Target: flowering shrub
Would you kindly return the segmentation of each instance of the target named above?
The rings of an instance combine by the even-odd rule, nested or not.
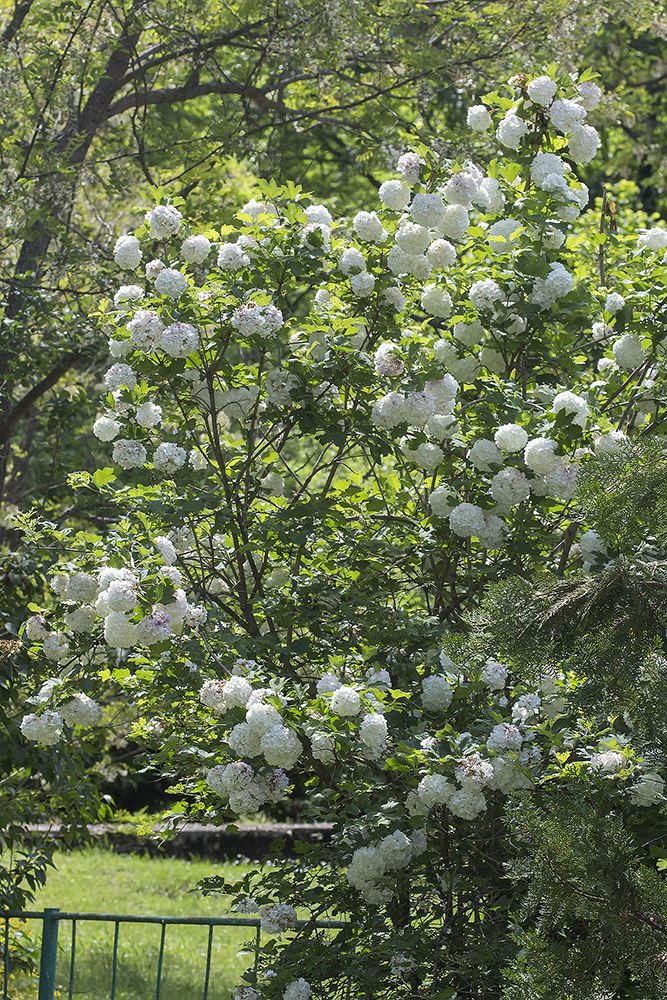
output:
[[[520,850],[503,825],[507,797],[522,794],[538,800],[575,787],[622,812],[642,810],[663,800],[664,780],[609,723],[576,718],[577,671],[524,675],[486,649],[467,651],[460,626],[489,583],[538,570],[598,569],[612,556],[591,527],[571,521],[578,470],[591,454],[621,448],[625,435],[651,424],[655,351],[663,335],[652,292],[664,276],[662,227],[614,241],[578,221],[590,198],[575,169],[593,158],[601,141],[586,119],[600,95],[592,80],[518,78],[467,115],[473,131],[495,130],[499,153],[484,172],[473,163],[439,164],[424,149],[401,156],[396,177],[382,184],[376,207],[339,222],[295,187],[266,186],[265,201],[243,205],[235,226],[192,233],[183,204],[157,205],[136,232],[118,239],[114,256],[126,283],[100,311],[112,358],[93,432],[110,468],[72,477],[75,487],[104,489],[123,513],[106,536],[80,536],[52,580],[54,604],[28,620],[23,637],[45,682],[21,729],[27,740],[66,750],[69,732],[100,720],[93,695],[100,682],[114,681],[142,707],[137,734],[200,815],[252,814],[305,784],[310,815],[336,823],[332,843],[233,888],[241,912],[261,911],[265,935],[289,935],[265,947],[258,983],[238,988],[237,996],[496,996],[522,945],[518,897],[505,866]],[[352,926],[338,935],[292,934],[298,909],[314,918],[347,914]]]

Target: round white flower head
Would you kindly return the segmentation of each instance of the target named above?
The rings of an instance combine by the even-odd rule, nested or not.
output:
[[[432,229],[437,229],[445,217],[446,207],[442,197],[436,193],[420,192],[414,195],[409,211],[413,222],[418,225]]]
[[[628,438],[622,431],[614,429],[606,433],[595,438],[594,445],[595,454],[604,454],[617,453],[621,451],[623,446],[628,443]]]
[[[322,204],[308,206],[305,211],[308,224],[323,225],[330,228],[333,223],[333,219],[328,209]]]
[[[404,409],[405,417],[410,425],[416,427],[423,427],[431,416],[435,414],[435,402],[433,396],[429,393],[425,391],[412,393],[405,398]]]
[[[118,238],[114,247],[114,258],[116,263],[124,270],[134,270],[140,263],[142,256],[142,252],[140,246],[140,241],[135,237],[131,235],[124,235]]]
[[[48,633],[46,626],[46,621],[42,615],[33,615],[25,622],[25,632],[28,638],[32,642],[36,642],[43,641]]]
[[[549,105],[555,96],[557,89],[557,83],[547,76],[541,76],[534,79],[528,83],[526,88],[528,95],[533,103],[545,107]]]
[[[406,304],[406,297],[398,287],[393,286],[382,290],[380,297],[380,303],[393,309],[397,312],[402,312]],[[362,342],[365,338],[365,334],[361,334]]]
[[[128,356],[132,352],[133,346],[130,340],[118,340],[110,339],[108,343],[110,355],[115,358]]]
[[[484,336],[485,331],[480,319],[475,319],[470,322],[460,321],[455,324],[452,331],[454,336],[459,342],[465,346],[470,347],[480,343]]]
[[[499,182],[496,178],[488,177],[484,177],[480,184],[477,199],[480,206],[485,213],[491,215],[498,215],[503,211],[505,204],[505,198]]]
[[[114,307],[119,308],[122,303],[128,301],[139,301],[144,298],[144,291],[140,286],[133,284],[128,285],[123,285],[118,289],[114,295]]]
[[[626,759],[624,755],[618,751],[606,750],[592,755],[589,762],[591,769],[606,774],[615,774],[626,765]]]
[[[146,213],[146,219],[149,224],[153,236],[159,239],[165,239],[174,235],[179,231],[182,220],[182,215],[174,206],[168,205],[159,205]]]
[[[368,713],[362,720],[359,731],[359,737],[361,741],[365,746],[370,756],[374,759],[378,759],[386,748],[388,730],[386,718],[381,713]]]
[[[107,416],[101,416],[95,421],[92,429],[95,436],[101,441],[105,442],[113,440],[117,436],[121,429],[121,424],[112,418]]]
[[[348,277],[362,272],[366,270],[366,260],[363,254],[355,248],[349,247],[343,251],[339,261],[340,270]]]
[[[585,429],[590,410],[585,400],[579,396],[567,390],[557,394],[552,404],[553,408],[556,413],[563,411],[567,414],[572,414],[573,418],[572,422]]]
[[[402,211],[406,208],[410,201],[410,190],[408,186],[397,179],[393,179],[385,182],[380,186],[379,193],[379,198],[387,209],[395,211]]]
[[[265,933],[281,935],[285,931],[296,927],[297,918],[297,914],[293,907],[287,904],[274,904],[262,908],[261,912],[261,928]]]
[[[156,548],[160,556],[167,565],[173,565],[177,559],[177,552],[172,540],[165,536],[155,536],[154,543]]]
[[[183,466],[187,459],[187,452],[181,447],[172,442],[163,442],[156,449],[153,456],[153,464],[154,468],[167,473],[172,473]]]
[[[317,681],[316,688],[318,694],[321,695],[334,692],[342,686],[342,682],[334,675],[330,673],[326,673]]]
[[[452,305],[452,299],[448,292],[434,284],[429,284],[423,290],[421,297],[421,304],[426,313],[435,317],[445,319],[451,315]]]
[[[160,336],[160,347],[169,356],[177,358],[185,358],[198,348],[199,342],[199,337],[197,329],[189,323],[177,322],[165,328]]]
[[[283,327],[283,316],[281,311],[271,304],[262,307],[252,300],[238,307],[234,312],[231,319],[231,325],[245,336],[258,336],[265,339],[271,336]]]
[[[463,787],[469,786],[484,787],[491,779],[493,775],[493,767],[491,762],[483,760],[477,751],[463,758],[459,763],[454,772],[456,779],[460,782]]]
[[[305,979],[300,978],[289,984],[283,994],[283,1000],[310,1000],[312,993],[310,985]]]
[[[523,741],[523,737],[517,727],[508,723],[501,723],[493,728],[487,740],[486,745],[488,750],[498,753],[515,750],[519,750]]]
[[[448,517],[453,508],[457,505],[457,495],[455,491],[444,484],[439,486],[431,492],[428,498],[429,505],[434,515],[443,518]]]
[[[153,259],[146,264],[145,269],[145,274],[148,281],[154,282],[158,275],[164,268],[166,266],[162,260],[158,259]]]
[[[586,116],[586,109],[580,104],[568,99],[561,99],[553,102],[549,110],[549,117],[554,127],[563,133],[570,133],[577,126],[582,124]]]
[[[165,267],[159,274],[155,280],[154,286],[156,293],[175,299],[184,293],[188,286],[187,277],[180,271],[173,268],[169,268]]]
[[[147,455],[145,447],[139,442],[126,439],[121,439],[116,442],[113,451],[112,456],[114,463],[126,469],[136,468],[144,465],[147,459]]]
[[[401,443],[401,447],[404,454],[409,460],[415,462],[424,470],[434,470],[439,466],[443,458],[443,453],[441,449],[438,445],[430,443],[421,443],[416,449],[412,449],[405,438]]]
[[[202,264],[210,252],[211,244],[207,237],[202,234],[188,236],[181,246],[181,255],[187,263],[196,264]]]
[[[131,334],[131,342],[139,350],[150,352],[155,348],[164,329],[164,325],[156,312],[149,310],[139,310],[132,319],[126,325]]]
[[[605,311],[612,315],[616,315],[625,305],[625,300],[623,296],[616,292],[610,292],[607,296],[605,304]]]
[[[542,308],[548,308],[554,304],[557,299],[568,294],[574,286],[574,280],[572,276],[561,263],[559,262],[550,265],[550,274],[545,278],[536,278],[533,284],[533,289],[528,297],[530,302],[538,305]]]
[[[65,635],[59,632],[54,632],[47,635],[43,641],[43,651],[46,657],[57,662],[61,662],[67,659],[70,655],[70,648]]]
[[[374,404],[371,414],[373,425],[389,429],[407,421],[407,415],[405,407],[405,398],[401,393],[395,392],[391,392],[383,397]]]
[[[531,178],[538,187],[543,188],[550,189],[551,185],[547,185],[548,178],[555,176],[563,178],[568,169],[567,165],[560,156],[547,152],[538,152],[532,162],[530,170]]]
[[[106,641],[109,646],[119,648],[130,648],[136,644],[137,640],[137,626],[129,621],[128,616],[121,612],[110,611],[105,618],[104,632]]]
[[[469,537],[473,536],[477,537],[484,532],[486,524],[483,510],[478,506],[465,502],[460,504],[452,510],[449,516],[449,522],[451,530],[456,534],[462,537]]]
[[[241,214],[247,215],[251,216],[253,220],[257,220],[260,215],[276,215],[277,211],[276,207],[273,203],[258,201],[252,197],[240,210]]]
[[[586,81],[577,85],[577,89],[581,97],[582,106],[588,111],[594,110],[598,106],[602,93],[598,85],[591,81]]]
[[[607,341],[614,332],[614,328],[602,321],[599,321],[592,324],[592,331],[593,339],[598,342]],[[605,359],[608,360],[616,367],[615,362],[611,361],[611,359]]]
[[[382,243],[387,237],[387,233],[376,213],[360,211],[355,216],[353,220],[353,227],[360,240],[373,243]]]
[[[357,691],[347,686],[342,685],[334,691],[331,701],[331,710],[335,713],[342,716],[353,716],[359,713],[361,704],[360,697]]]
[[[513,467],[508,467],[495,474],[491,481],[490,493],[504,514],[512,507],[528,499],[530,495],[530,483],[526,476],[519,470]]]
[[[507,666],[491,658],[487,659],[481,675],[481,680],[492,690],[501,690],[504,688],[508,678],[509,670]]]
[[[491,310],[496,302],[503,297],[503,292],[497,283],[491,279],[482,279],[473,283],[469,291],[468,296],[475,309],[479,311],[486,311]]]
[[[31,714],[24,716],[20,728],[25,738],[46,746],[56,745],[60,740],[62,735],[63,720],[58,712],[47,710],[41,715]]]
[[[539,475],[546,475],[562,462],[559,456],[555,455],[556,440],[539,437],[529,441],[524,450],[524,460],[529,469]]]
[[[136,422],[141,426],[147,428],[151,428],[159,425],[162,415],[162,408],[151,401],[147,401],[139,406],[136,411]]]
[[[97,579],[87,573],[79,571],[68,578],[67,582],[64,588],[63,595],[64,599],[78,603],[87,604],[93,603],[99,593],[99,585]]]
[[[242,269],[250,264],[250,258],[243,248],[238,242],[234,243],[227,242],[220,245],[217,258],[217,265],[221,270],[233,273]]]
[[[638,336],[634,334],[625,334],[613,343],[612,347],[614,358],[618,365],[631,371],[644,363],[646,359],[646,355]]]
[[[522,227],[522,224],[512,219],[501,219],[490,226],[486,234],[490,249],[495,253],[509,253],[517,246],[520,240]]]
[[[375,285],[375,276],[366,272],[361,272],[350,277],[350,285],[353,293],[358,297],[364,298],[368,296],[373,292]]]
[[[105,374],[104,379],[105,384],[110,391],[114,391],[122,386],[131,390],[135,388],[137,383],[136,375],[134,371],[129,365],[122,363],[116,363],[109,368]]]
[[[594,563],[608,554],[606,546],[598,534],[594,530],[590,529],[580,537],[579,543],[581,554],[585,563]]]
[[[437,239],[431,243],[427,250],[425,255],[432,266],[437,269],[445,269],[454,265],[457,259],[455,247],[450,242],[443,239]]]
[[[453,695],[451,686],[447,679],[439,675],[434,674],[427,677],[422,680],[422,705],[425,710],[437,712],[445,710],[451,703]]]
[[[568,149],[571,157],[579,164],[588,164],[594,157],[601,144],[600,138],[595,128],[588,125],[579,125],[574,127],[568,141]]]
[[[64,723],[71,727],[75,725],[88,726],[96,725],[102,719],[103,711],[99,704],[84,693],[76,693],[69,702],[59,707],[59,712]]]
[[[256,990],[251,987],[241,986],[237,986],[231,995],[231,1000],[258,1000],[259,995]]]
[[[502,465],[503,459],[502,454],[493,442],[483,438],[476,441],[473,445],[468,454],[468,460],[480,471],[489,471],[493,465]]]
[[[512,111],[509,111],[501,121],[496,131],[496,135],[502,145],[509,149],[518,150],[520,145],[521,140],[527,133],[528,129],[526,123]]]
[[[528,440],[528,433],[520,426],[513,423],[500,425],[494,435],[494,440],[496,445],[505,452],[514,453],[523,450]]]
[[[421,157],[417,153],[411,152],[406,152],[399,157],[397,164],[397,169],[401,174],[401,178],[404,183],[411,186],[417,183],[420,175],[422,163]]]
[[[375,353],[374,360],[374,366],[376,371],[380,374],[392,377],[396,377],[402,373],[404,369],[404,362],[394,353],[399,350],[398,345],[388,342],[379,346]]]
[[[442,190],[445,200],[450,204],[460,204],[468,210],[472,208],[473,201],[478,189],[478,181],[472,174],[465,170],[453,174],[449,179]]]
[[[438,231],[441,236],[454,240],[462,240],[469,226],[469,217],[467,209],[462,205],[447,205],[442,220],[438,226]]]
[[[396,241],[401,250],[409,256],[421,255],[425,253],[431,241],[431,234],[427,228],[412,222],[406,222],[401,225],[396,234]]]
[[[654,251],[658,251],[667,248],[667,230],[658,227],[654,227],[640,235],[638,239],[638,246]]]
[[[483,105],[474,105],[469,108],[467,112],[467,123],[474,131],[481,132],[487,131],[492,125],[492,118],[487,108]]]

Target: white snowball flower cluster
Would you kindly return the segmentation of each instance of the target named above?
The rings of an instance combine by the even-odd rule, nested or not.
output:
[[[421,157],[416,153],[410,151],[405,153],[400,156],[397,162],[397,168],[400,173],[403,183],[412,186],[418,182],[420,176],[422,163]]]
[[[543,309],[549,308],[560,298],[568,294],[574,288],[574,279],[561,262],[557,262],[550,265],[550,274],[545,278],[536,278],[531,292],[528,297],[528,301],[538,305]]]
[[[521,747],[523,740],[520,730],[515,726],[509,723],[504,722],[494,727],[486,742],[487,749],[492,752],[501,753],[509,751],[518,751]]]
[[[499,426],[494,435],[494,441],[497,447],[503,451],[510,453],[518,452],[524,449],[528,441],[528,435],[524,428],[514,423],[510,423]]]
[[[446,183],[442,190],[445,200],[450,204],[456,204],[461,205],[468,210],[472,209],[473,203],[478,191],[479,184],[478,179],[465,169],[454,173]]]
[[[283,1000],[310,1000],[312,993],[310,985],[305,979],[301,978],[292,982],[287,986],[283,994]]]
[[[354,853],[347,869],[347,881],[354,888],[361,892],[367,903],[380,904],[388,902],[393,898],[394,892],[387,884],[386,873],[407,867],[413,858],[422,853],[426,846],[425,836],[419,831],[415,831],[410,837],[398,829],[392,834],[385,837],[374,845],[358,848]]]
[[[250,258],[242,246],[239,242],[233,243],[226,242],[220,245],[216,262],[219,269],[223,271],[233,273],[243,269],[250,265]]]
[[[159,294],[175,299],[181,296],[186,290],[188,286],[188,281],[186,275],[174,268],[164,267],[157,276],[154,283],[155,291]]]
[[[181,447],[172,442],[162,442],[155,450],[152,461],[155,469],[170,474],[176,471],[184,465],[187,459],[187,452]]]
[[[482,279],[473,283],[469,291],[468,296],[475,309],[481,312],[492,310],[496,302],[503,297],[503,292],[497,283],[491,279]]]
[[[426,313],[441,319],[446,319],[451,315],[452,305],[452,300],[450,295],[446,290],[439,287],[435,284],[427,284],[422,292],[421,299],[421,304]]]
[[[134,270],[139,264],[142,258],[142,252],[140,246],[140,241],[135,237],[131,235],[122,235],[116,242],[114,248],[114,261],[124,270]]]
[[[590,412],[588,405],[582,397],[575,394],[567,390],[557,394],[554,399],[552,404],[553,410],[557,413],[562,412],[572,415],[572,422],[583,429],[585,429]]]
[[[434,674],[422,679],[422,694],[421,699],[423,708],[427,711],[438,712],[445,710],[451,703],[453,695],[452,687],[446,678],[440,675]]]
[[[388,235],[379,218],[375,212],[370,212],[360,211],[355,216],[353,220],[353,228],[359,239],[365,242],[378,243],[384,242]]]
[[[638,239],[638,246],[653,251],[660,251],[667,248],[667,230],[659,227],[654,227],[641,234]]]
[[[495,465],[502,465],[503,459],[502,453],[492,441],[483,438],[477,440],[471,448],[468,454],[468,459],[477,470],[485,472],[488,471]]]
[[[126,325],[131,335],[131,341],[135,348],[142,351],[149,352],[155,349],[159,344],[161,336],[164,330],[164,326],[158,314],[151,310],[139,310]]]
[[[529,469],[539,475],[543,476],[551,472],[560,464],[561,460],[555,453],[557,442],[552,439],[539,437],[530,440],[525,447],[524,452],[524,460]]]
[[[58,712],[48,710],[40,715],[30,714],[24,716],[20,726],[20,730],[26,739],[48,746],[56,745],[61,740],[63,729],[63,719]]]
[[[158,239],[166,239],[174,235],[179,231],[182,220],[182,215],[174,206],[168,205],[159,205],[146,213],[146,220],[150,227],[153,236]]]
[[[419,192],[413,197],[409,210],[413,223],[419,226],[437,230],[445,219],[447,209],[444,201],[440,194],[434,193]]]
[[[473,536],[477,537],[485,531],[485,521],[484,512],[479,506],[465,502],[460,504],[452,510],[449,516],[450,527],[454,533],[462,537],[469,537]]]
[[[549,110],[549,117],[552,123],[557,130],[565,134],[572,131],[573,128],[582,124],[586,116],[586,110],[583,105],[569,99],[560,99],[553,102]]]
[[[527,84],[526,89],[529,97],[532,102],[541,106],[546,107],[552,102],[557,90],[557,83],[547,76],[541,76],[532,80]]]
[[[75,725],[90,727],[96,725],[102,719],[103,711],[99,704],[84,693],[76,693],[70,701],[58,707],[58,711],[64,723],[71,727]]]
[[[242,761],[236,761],[225,765],[217,765],[210,769],[206,776],[206,782],[211,789],[222,797],[228,798],[230,809],[236,813],[255,812],[266,802],[275,802],[282,798],[290,784],[283,770],[277,769],[267,775],[256,773],[250,765]]]
[[[430,493],[428,500],[429,505],[433,513],[437,517],[448,517],[451,511],[458,504],[457,493],[451,488],[442,484]]]
[[[503,663],[488,657],[482,671],[481,680],[493,691],[502,690],[505,686],[509,673],[509,668]]]
[[[646,359],[646,355],[640,339],[636,334],[623,334],[612,346],[615,362],[620,366],[628,370],[632,370],[638,367],[644,363]]]
[[[361,705],[361,701],[359,693],[349,686],[341,685],[333,692],[331,703],[331,711],[342,716],[354,716],[359,713]]]
[[[538,713],[541,703],[541,699],[536,693],[526,693],[519,697],[512,707],[512,722],[521,725],[525,725],[530,718]]]
[[[500,122],[496,132],[497,137],[504,147],[518,151],[521,140],[528,132],[528,128],[525,121],[520,118],[513,111],[509,111]]]
[[[339,266],[344,275],[349,277],[366,271],[366,260],[363,254],[355,248],[348,247],[344,250],[339,261]]]
[[[616,315],[625,305],[625,298],[620,293],[614,292],[609,292],[606,298],[605,305],[605,311],[612,315]]]
[[[107,442],[112,440],[117,436],[121,429],[121,424],[114,419],[108,416],[101,416],[95,420],[92,430],[94,435],[102,442]]]
[[[263,339],[267,338],[278,332],[283,325],[283,313],[272,304],[261,306],[252,300],[236,308],[231,319],[231,325],[244,336],[258,336]]]
[[[240,756],[253,758],[263,754],[266,764],[288,770],[292,768],[302,753],[302,746],[296,734],[283,724],[280,714],[273,706],[249,699],[245,722],[236,725],[229,734],[227,740],[232,750]]]
[[[110,391],[114,391],[122,387],[132,390],[136,387],[137,381],[136,375],[133,369],[129,365],[122,363],[116,363],[109,368],[105,374],[104,379],[105,384]]]
[[[395,211],[403,211],[408,206],[411,196],[409,188],[406,184],[396,179],[384,182],[380,187],[379,192],[379,198],[387,209]]]
[[[363,718],[359,730],[359,737],[365,748],[365,755],[371,759],[378,761],[386,749],[388,732],[386,717],[380,713],[367,713]]]
[[[395,377],[401,374],[404,369],[404,363],[396,354],[400,349],[395,343],[387,342],[380,345],[377,349],[374,356],[374,366],[376,371],[380,374],[391,377]]]
[[[531,164],[530,173],[532,181],[540,188],[547,191],[557,191],[561,186],[558,181],[550,180],[552,178],[563,178],[569,168],[559,155],[547,152],[537,152]]]
[[[528,499],[531,491],[530,482],[523,472],[513,467],[506,467],[491,478],[490,494],[498,505],[499,511],[506,513],[514,506]]]
[[[63,590],[62,595],[66,600],[84,604],[89,604],[96,600],[99,590],[99,585],[96,578],[84,572],[79,571],[68,578]]]
[[[462,240],[469,226],[469,217],[468,212],[464,206],[460,205],[448,205],[445,210],[442,220],[437,227],[440,235],[452,240]],[[504,196],[502,202],[504,206]],[[497,214],[492,211],[491,214]]]
[[[486,131],[492,127],[492,118],[487,108],[483,105],[474,105],[469,108],[467,112],[467,124],[475,131],[482,132]]]
[[[147,401],[137,407],[135,415],[136,421],[140,426],[149,429],[158,426],[161,421],[162,415],[162,408],[151,401]]]
[[[125,469],[137,468],[143,466],[147,460],[147,453],[145,448],[141,442],[127,439],[119,439],[115,444],[112,454],[113,462]]]
[[[210,252],[211,244],[207,237],[202,234],[188,236],[181,246],[181,255],[186,262],[195,265],[203,263]]]
[[[589,763],[592,770],[597,771],[603,774],[615,774],[625,766],[627,762],[625,757],[621,752],[610,750],[604,750],[591,756]]]
[[[261,929],[266,933],[271,934],[280,935],[286,931],[294,928],[297,924],[297,914],[293,907],[287,904],[272,904],[262,908],[261,912]]]
[[[43,641],[43,652],[46,657],[57,662],[61,662],[68,659],[71,653],[70,647],[66,636],[60,632],[53,632],[46,635]]]
[[[134,283],[129,285],[123,285],[114,293],[114,307],[119,308],[123,302],[139,301],[144,298],[144,290],[139,286]]]
[[[586,111],[594,110],[598,105],[602,95],[600,88],[592,81],[586,81],[577,85],[577,89],[580,95],[582,104]]]
[[[607,556],[607,549],[604,543],[598,534],[593,530],[589,528],[581,537],[579,541],[580,551],[584,562],[585,568],[597,563]]]

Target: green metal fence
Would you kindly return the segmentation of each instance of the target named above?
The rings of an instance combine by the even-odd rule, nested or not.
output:
[[[207,1000],[209,990],[214,928],[228,926],[253,928],[255,932],[255,956],[252,977],[256,981],[260,939],[260,918],[240,917],[191,917],[65,912],[55,908],[47,908],[42,911],[0,911],[0,921],[4,920],[4,979],[2,1000],[8,1000],[9,970],[10,919],[33,919],[42,921],[42,934],[39,973],[38,1000],[53,1000],[56,987],[56,966],[60,924],[66,922],[71,924],[69,979],[67,990],[67,1000],[72,1000],[74,992],[77,924],[82,921],[110,922],[114,924],[112,971],[109,1000],[115,1000],[118,977],[118,951],[120,924],[125,923],[161,925],[161,932],[156,975],[155,1000],[160,1000],[167,927],[171,925],[203,925],[209,928],[202,1000]],[[307,926],[321,928],[341,929],[351,925],[342,921],[302,921],[297,921],[297,928]]]

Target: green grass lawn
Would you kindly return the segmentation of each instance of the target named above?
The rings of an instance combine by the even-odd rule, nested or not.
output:
[[[242,877],[249,865],[173,859],[155,859],[134,855],[117,855],[107,851],[90,849],[56,856],[57,869],[49,874],[47,886],[39,892],[32,908],[57,907],[64,911],[151,915],[218,916],[229,914],[229,897],[203,896],[191,890],[200,878],[225,871],[227,878]],[[203,994],[208,927],[167,926],[160,1000],[195,1000]],[[116,996],[120,1000],[149,1000],[155,996],[161,926],[120,923]],[[114,923],[77,922],[74,996],[100,1000],[111,996]],[[243,952],[254,932],[252,928],[214,928],[209,997],[213,1000],[226,1000],[243,971],[252,964],[253,954]],[[57,985],[67,998],[70,961],[71,923],[64,920],[60,926]]]

